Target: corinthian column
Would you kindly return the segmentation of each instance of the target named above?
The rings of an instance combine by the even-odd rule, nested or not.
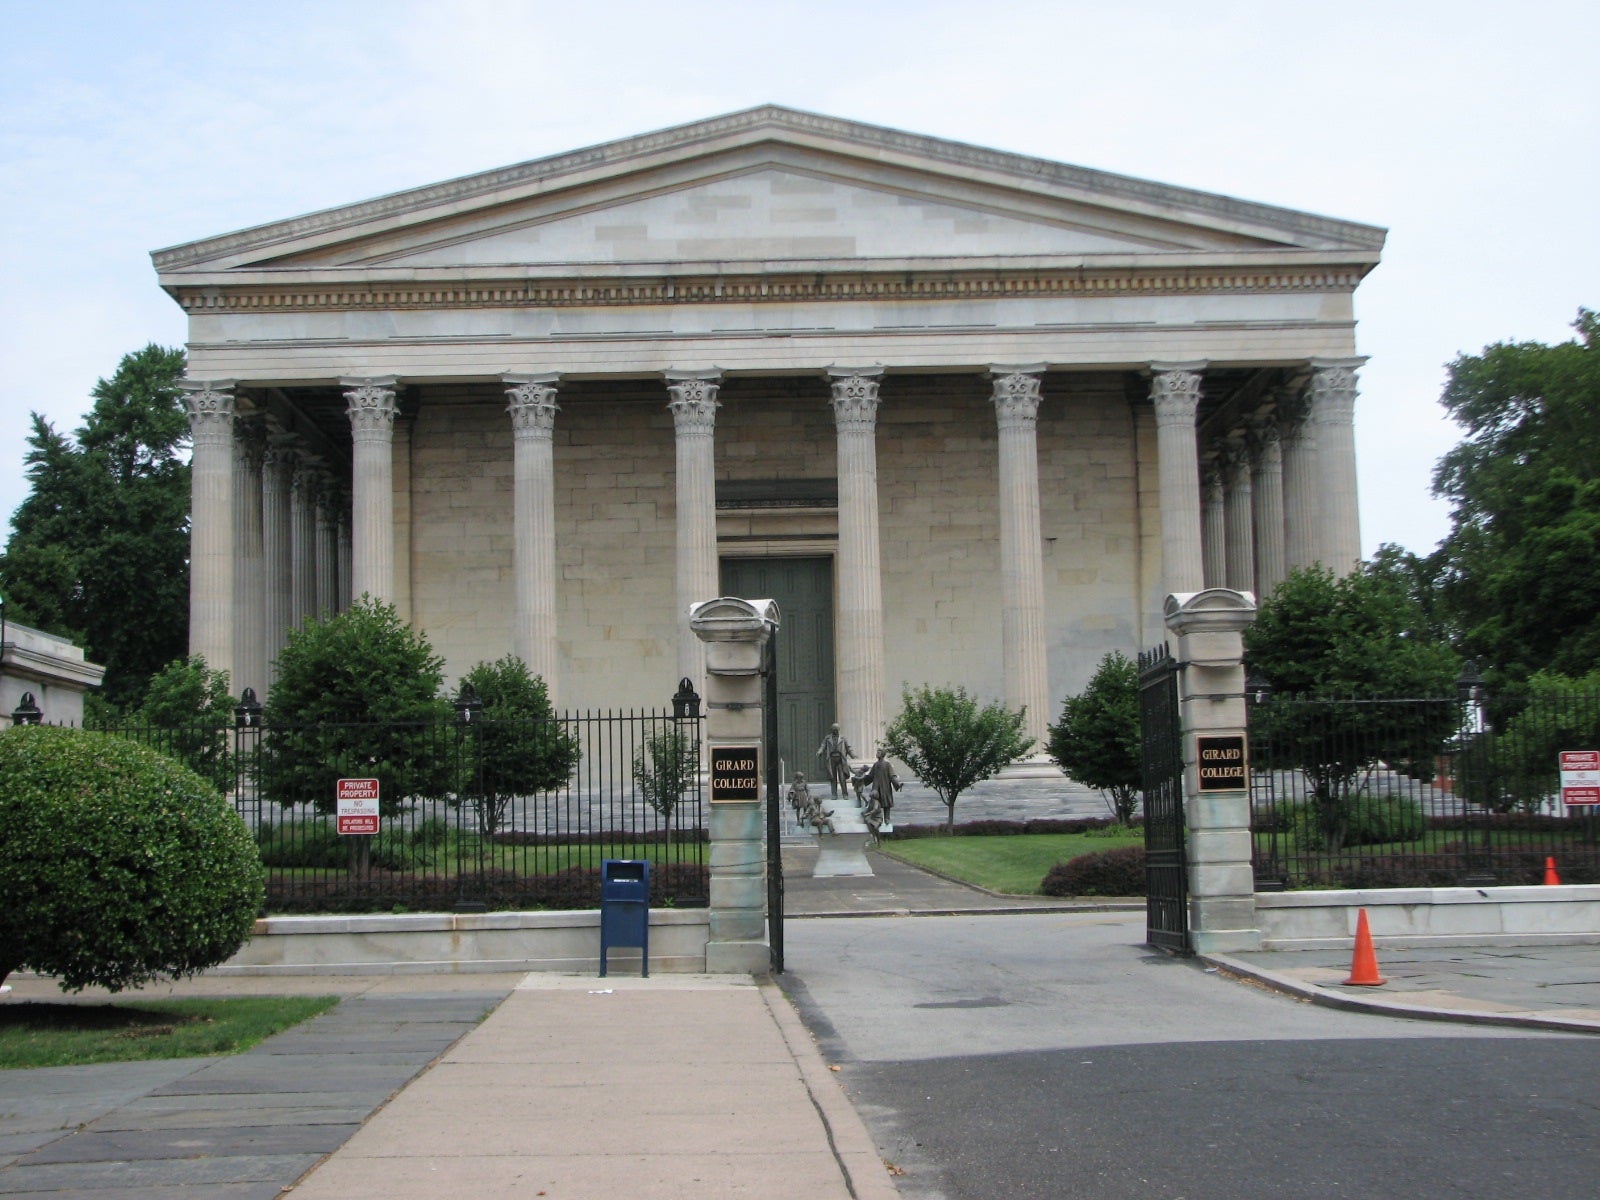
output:
[[[295,623],[293,575],[291,500],[294,454],[286,438],[276,437],[269,440],[262,463],[262,520],[264,563],[264,641],[268,673],[264,682],[268,688],[276,678],[276,661],[286,642],[287,632]]]
[[[666,377],[675,429],[676,473],[676,585],[679,676],[693,680],[696,690],[704,694],[704,651],[687,618],[691,605],[720,595],[716,531],[714,433],[720,373],[668,371]]]
[[[1225,586],[1235,591],[1254,592],[1253,496],[1249,451],[1242,441],[1229,442],[1220,461],[1225,491],[1226,537]]]
[[[203,657],[210,668],[233,672],[234,566],[234,401],[232,380],[182,381],[193,444],[191,463],[191,550],[189,653]]]
[[[383,602],[394,601],[393,428],[397,408],[393,377],[341,379],[353,436],[352,475],[352,592],[357,596],[366,595]]]
[[[337,557],[336,538],[337,512],[340,502],[336,482],[328,472],[322,472],[317,479],[314,511],[316,615],[320,618],[331,615],[337,610],[338,600]]]
[[[1204,577],[1208,586],[1221,586],[1225,575],[1227,536],[1224,483],[1221,469],[1218,463],[1210,461],[1202,471],[1202,556]]]
[[[1323,522],[1322,543],[1325,563],[1338,574],[1349,573],[1361,559],[1355,444],[1353,422],[1357,390],[1357,369],[1367,360],[1363,358],[1312,359],[1311,418],[1315,425],[1320,460]]]
[[[838,575],[839,579],[839,691],[836,717],[847,739],[853,738],[861,754],[869,754],[882,739],[885,728],[884,695],[885,664],[875,438],[875,427],[881,366],[858,369],[829,367],[836,432],[839,499]]]
[[[1263,597],[1271,594],[1287,573],[1284,539],[1284,510],[1282,461],[1279,427],[1270,420],[1257,423],[1252,429],[1252,490],[1256,577],[1257,587]]]
[[[1156,417],[1164,584],[1166,592],[1179,593],[1199,591],[1205,587],[1200,506],[1200,485],[1194,421],[1201,396],[1202,373],[1205,361],[1178,363],[1152,363],[1152,400]]]
[[[1321,480],[1317,451],[1316,427],[1310,419],[1310,395],[1304,387],[1294,387],[1284,393],[1279,402],[1282,460],[1286,562],[1290,570],[1300,569],[1325,560],[1320,543],[1321,523],[1318,509]]]
[[[514,433],[513,523],[514,527],[513,566],[515,603],[514,648],[531,673],[543,679],[553,704],[557,702],[558,645],[557,641],[553,443],[553,427],[556,414],[556,374],[503,376]]]
[[[291,591],[292,625],[299,626],[316,615],[317,586],[316,577],[316,498],[321,469],[317,459],[303,452],[295,454],[290,501]]]
[[[1036,423],[1044,364],[991,367],[998,430],[1002,588],[1002,644],[1007,706],[1014,710],[1026,707],[1025,733],[1037,740],[1036,750],[1043,746],[1051,714],[1044,623],[1044,590]]]
[[[264,696],[268,681],[265,621],[265,554],[263,520],[263,459],[266,448],[266,433],[261,417],[237,421],[234,456],[235,569],[234,574],[235,621],[233,692],[238,695],[247,686]]]

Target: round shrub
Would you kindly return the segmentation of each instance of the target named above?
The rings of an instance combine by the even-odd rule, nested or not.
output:
[[[1133,846],[1081,855],[1052,867],[1041,883],[1041,893],[1052,896],[1143,896],[1147,892],[1145,851],[1143,847]]]
[[[181,763],[125,739],[82,730],[44,727],[15,727],[0,734],[0,950],[0,979],[23,967],[59,978],[62,989],[74,992],[94,983],[116,991],[158,978],[181,978],[226,960],[244,943],[264,896],[263,871],[251,837],[236,812],[210,785]]]
[[[1297,845],[1303,849],[1318,850],[1329,848],[1328,827],[1330,823],[1344,825],[1337,845],[1344,848],[1413,841],[1421,837],[1426,827],[1425,815],[1417,801],[1407,796],[1363,794],[1330,814],[1310,799],[1279,807],[1280,826],[1293,832]]]

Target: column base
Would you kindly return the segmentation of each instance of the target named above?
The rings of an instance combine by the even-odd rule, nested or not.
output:
[[[742,974],[763,975],[771,972],[771,950],[765,941],[730,941],[726,942],[709,942],[706,946],[706,972],[710,974]]]

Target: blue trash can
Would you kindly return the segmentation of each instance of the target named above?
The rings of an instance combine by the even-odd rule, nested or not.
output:
[[[612,947],[638,947],[641,951],[641,975],[648,977],[649,877],[650,864],[648,860],[607,859],[602,861],[601,902],[600,976],[607,976],[607,955]]]

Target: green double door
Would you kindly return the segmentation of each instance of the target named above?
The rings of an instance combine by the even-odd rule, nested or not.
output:
[[[780,609],[780,628],[777,635],[778,697],[778,754],[782,762],[785,787],[797,769],[814,782],[822,777],[823,769],[815,753],[834,718],[833,572],[831,558],[803,558],[723,559],[721,563],[722,594],[749,599],[773,599]]]

